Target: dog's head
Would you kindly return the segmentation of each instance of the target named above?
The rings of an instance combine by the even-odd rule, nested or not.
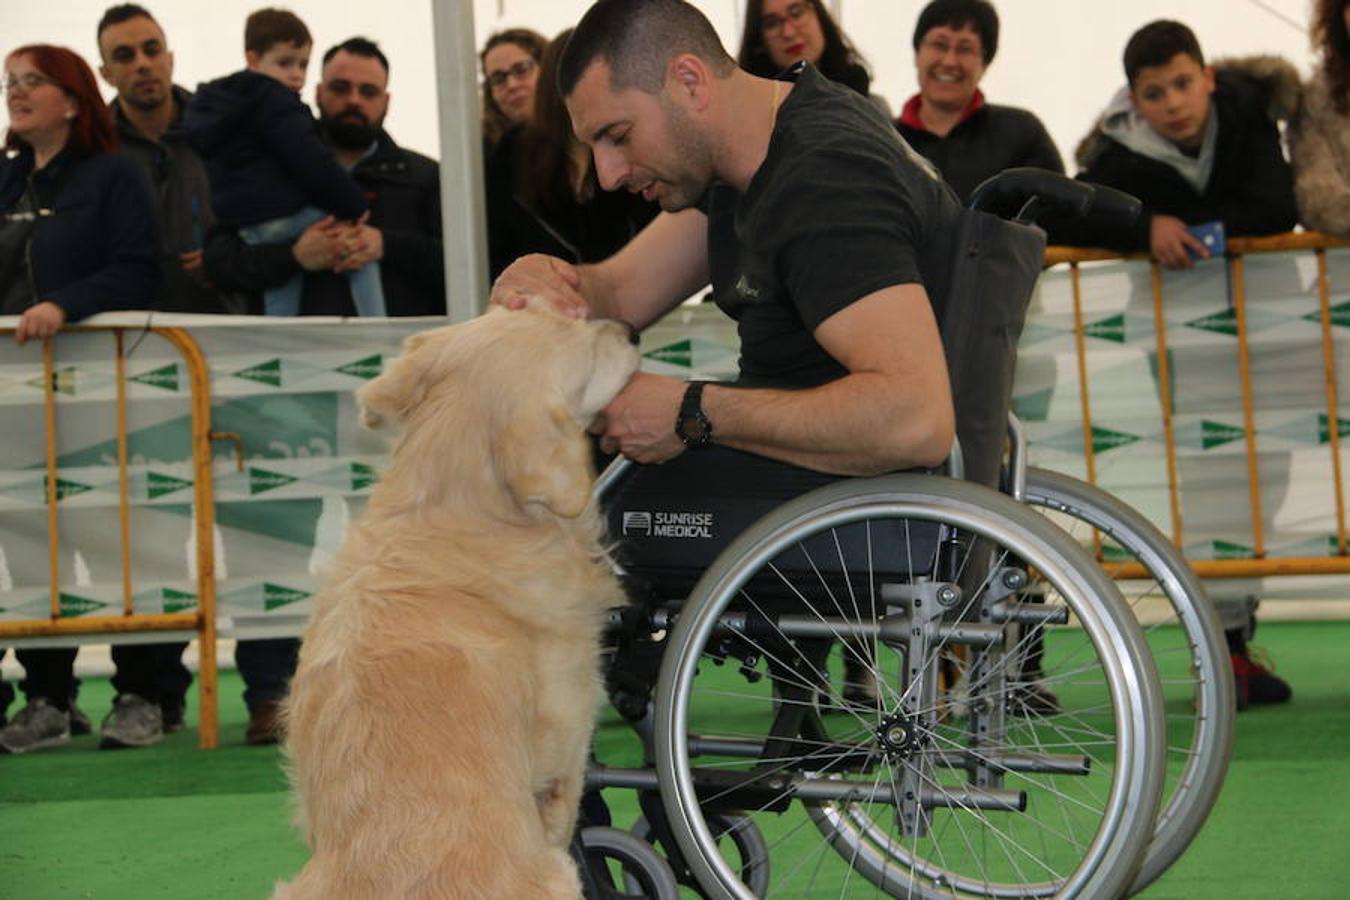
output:
[[[397,452],[427,457],[423,476],[432,478],[439,462],[441,478],[464,478],[474,471],[481,480],[490,469],[517,504],[526,509],[543,507],[557,516],[575,517],[583,511],[589,499],[593,474],[585,427],[622,388],[637,368],[638,357],[624,326],[616,322],[567,320],[537,301],[521,311],[492,310],[471,321],[415,334],[405,340],[402,355],[387,364],[383,373],[356,393],[366,426],[375,427],[391,422],[404,425],[404,437]]]

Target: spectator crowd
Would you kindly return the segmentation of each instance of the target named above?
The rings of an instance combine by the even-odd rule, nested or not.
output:
[[[14,48],[4,57],[3,84],[9,119],[0,171],[0,298],[4,314],[17,316],[16,340],[44,339],[96,312],[121,309],[228,314],[379,316],[444,315],[439,164],[399,145],[386,130],[391,63],[377,43],[357,35],[323,51],[310,107],[302,94],[314,46],[306,24],[286,9],[258,9],[244,23],[243,69],[189,89],[175,82],[171,40],[149,9],[129,3],[110,6],[96,26],[99,74],[116,96],[105,104],[90,64],[69,49],[40,43]],[[1107,102],[1073,155],[1079,179],[1125,190],[1142,200],[1144,213],[1131,228],[1051,222],[1051,242],[1151,253],[1165,267],[1185,268],[1212,253],[1205,235],[1267,235],[1305,228],[1350,235],[1350,21],[1348,0],[1314,0],[1312,36],[1320,58],[1306,85],[1287,61],[1269,57],[1210,61],[1189,27],[1167,19],[1141,25],[1123,49],[1124,84]],[[806,67],[862,96],[961,203],[987,178],[1010,167],[1031,166],[1065,172],[1063,157],[1034,112],[988,100],[979,86],[999,47],[999,17],[987,0],[934,0],[921,9],[912,36],[917,92],[895,106],[874,92],[867,62],[820,0],[749,0],[736,61],[744,71],[769,79]],[[576,264],[598,263],[617,254],[660,213],[655,184],[638,193],[605,190],[587,135],[577,135],[556,75],[571,30],[549,39],[525,27],[492,34],[479,54],[490,268],[495,277],[523,255],[542,253]],[[183,643],[115,645],[116,699],[101,728],[102,747],[146,747],[181,726],[190,675],[181,663]],[[92,727],[78,706],[73,647],[18,650],[27,705],[7,720],[13,689],[0,683],[0,751],[23,752],[59,744]],[[236,656],[246,687],[250,744],[276,741],[278,705],[295,664],[296,641],[241,641]],[[1248,627],[1230,637],[1244,700],[1255,703],[1287,700],[1289,687],[1245,656]]]

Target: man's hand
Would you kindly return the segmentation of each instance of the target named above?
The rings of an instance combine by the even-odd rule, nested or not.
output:
[[[685,451],[684,443],[673,430],[686,386],[682,380],[639,372],[635,374],[625,387],[601,413],[591,427],[591,432],[601,436],[600,447],[607,453],[619,452],[629,459],[642,464],[663,463]]]
[[[576,267],[560,259],[540,254],[531,254],[518,259],[502,272],[492,288],[490,302],[508,309],[517,310],[523,308],[531,297],[537,296],[549,303],[561,314],[573,318],[584,319],[590,314],[590,306],[580,292],[581,278]]]
[[[292,255],[300,266],[307,271],[317,271],[333,269],[337,261],[339,249],[339,227],[332,216],[328,216],[305,229],[292,246]]]
[[[382,232],[363,222],[343,229],[339,241],[338,259],[333,271],[337,273],[357,270],[368,264],[382,259],[384,249]]]
[[[1187,269],[1192,267],[1193,261],[1188,249],[1194,250],[1200,258],[1209,258],[1211,252],[1198,238],[1188,232],[1185,223],[1176,217],[1155,214],[1150,220],[1150,249],[1153,256],[1165,267],[1175,269]]]
[[[21,315],[15,333],[16,342],[21,345],[30,339],[42,340],[54,336],[65,323],[66,317],[65,310],[55,303],[48,301],[42,301],[27,309]]]

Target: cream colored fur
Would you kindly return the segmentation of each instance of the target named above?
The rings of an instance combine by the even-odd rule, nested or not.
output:
[[[294,882],[278,885],[274,897],[296,900],[543,900],[579,897],[579,882],[567,850],[575,820],[594,717],[599,700],[598,645],[604,610],[624,603],[600,544],[601,520],[590,498],[593,473],[583,427],[636,371],[637,356],[620,325],[571,321],[533,307],[520,312],[495,310],[470,322],[413,335],[383,374],[357,393],[367,425],[402,424],[390,465],[349,534],[315,602],[287,706],[287,752],[300,825],[313,855]]]

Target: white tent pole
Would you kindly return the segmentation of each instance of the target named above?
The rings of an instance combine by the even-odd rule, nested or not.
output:
[[[465,0],[431,0],[432,4],[440,141],[440,181],[447,309],[451,321],[462,321],[478,314],[486,302],[488,283],[484,194],[482,182],[483,163],[479,112],[477,62],[472,3]]]

